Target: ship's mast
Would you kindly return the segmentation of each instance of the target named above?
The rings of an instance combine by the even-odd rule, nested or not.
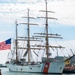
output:
[[[17,30],[17,24],[18,26],[17,21],[16,19],[16,62],[18,62],[18,58],[17,49],[18,44],[17,43],[17,35],[18,37]]]
[[[57,18],[48,17],[48,12],[55,13],[52,11],[48,11],[47,8],[47,0],[45,0],[45,3],[46,9],[41,11],[46,13],[45,17],[41,17],[46,19],[45,29],[45,31],[46,29],[45,34],[46,46],[45,45],[46,50],[47,60],[51,54],[49,51],[49,38],[52,38],[48,36],[51,35],[57,35],[55,34],[49,34],[48,31],[48,19],[55,19]]]
[[[48,44],[49,46],[48,41],[48,18],[47,7],[47,1],[45,0],[46,6],[46,49],[47,59],[48,57],[48,53],[49,49]]]
[[[23,24],[27,25],[27,37],[18,37],[21,38],[27,38],[23,41],[27,41],[27,48],[24,48],[20,47],[19,49],[27,49],[26,54],[25,52],[25,56],[28,52],[28,63],[30,63],[30,61],[31,49],[39,49],[37,48],[31,48],[30,45],[30,41],[37,41],[39,41],[34,39],[36,38],[30,37],[30,25],[36,25],[38,24],[30,23],[30,19],[36,19],[34,17],[30,17],[29,14],[29,8],[27,14],[29,15],[27,17],[23,17],[23,18],[27,18],[28,20],[28,22],[26,23],[20,23]],[[33,40],[31,40],[31,39],[32,39]]]
[[[46,43],[45,46],[41,45],[39,46],[41,47],[45,47],[46,50],[47,60],[51,54],[49,51],[50,51],[49,48],[49,47],[53,49],[54,48],[63,48],[63,47],[59,45],[60,46],[53,46],[49,45],[49,38],[61,38],[61,39],[63,38],[59,36],[62,36],[58,34],[51,34],[53,33],[49,34],[48,31],[48,19],[53,19],[57,20],[57,19],[52,17],[48,17],[48,12],[54,13],[56,13],[52,11],[48,11],[47,6],[47,0],[45,0],[46,9],[45,10],[41,10],[41,11],[46,13],[45,17],[38,17],[41,18],[45,18],[46,22],[45,27],[45,31],[46,29],[45,33],[36,33],[34,34],[38,34],[42,36],[34,36],[36,37],[40,37],[45,38]]]
[[[27,30],[28,34],[28,41],[27,45],[28,57],[28,62],[30,62],[30,33],[29,29],[30,31],[29,27],[30,29],[29,24],[29,8],[28,10],[28,26]]]

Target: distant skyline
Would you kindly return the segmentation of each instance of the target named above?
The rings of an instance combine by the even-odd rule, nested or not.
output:
[[[63,52],[65,56],[69,55],[73,55],[72,54],[70,50],[70,49],[74,50],[72,51],[75,52],[75,0],[48,0],[48,10],[53,11],[56,13],[52,13],[48,14],[49,16],[54,17],[58,19],[57,21],[53,20],[49,20],[49,25],[50,31],[48,32],[52,33],[56,33],[60,34],[63,38],[62,40],[59,40],[59,43],[63,43],[61,44],[66,47],[65,48],[63,51]],[[3,41],[9,38],[10,38],[14,39],[15,37],[15,20],[17,20],[19,24],[21,22],[26,22],[26,20],[20,17],[27,16],[27,10],[29,7],[30,11],[30,15],[36,18],[40,16],[45,16],[44,13],[39,12],[39,10],[45,10],[45,3],[44,1],[46,0],[26,0],[28,1],[24,0],[0,0],[0,41]],[[0,51],[0,63],[4,63],[6,61],[7,57],[7,55],[9,51]],[[46,22],[41,21],[41,18],[40,20],[36,19],[36,21],[31,21],[39,24],[39,30],[37,28],[36,31],[37,32],[41,30],[43,29],[43,24]],[[33,28],[34,27],[30,27],[32,28],[32,32],[34,32],[34,31],[36,27]],[[63,55],[62,53],[59,54]],[[22,30],[21,28],[20,30]]]

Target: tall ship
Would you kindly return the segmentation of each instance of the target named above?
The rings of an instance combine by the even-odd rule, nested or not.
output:
[[[6,65],[9,69],[9,71],[17,72],[21,72],[36,73],[48,73],[59,74],[57,73],[61,74],[63,71],[65,64],[64,59],[59,56],[60,57],[56,57],[54,58],[50,57],[52,53],[51,54],[50,49],[57,48],[63,48],[63,47],[59,45],[60,46],[53,46],[49,44],[49,38],[60,38],[61,40],[61,36],[58,34],[54,34],[47,32],[49,31],[48,28],[49,24],[48,23],[48,19],[57,19],[55,18],[48,17],[48,12],[55,13],[52,11],[48,11],[47,8],[47,0],[45,0],[46,6],[46,10],[43,10],[41,11],[46,13],[46,16],[45,17],[41,17],[41,18],[45,18],[46,23],[45,24],[45,32],[43,33],[34,33],[37,35],[30,37],[30,25],[38,25],[36,24],[30,23],[30,19],[35,19],[32,17],[30,17],[29,12],[29,8],[28,11],[28,16],[24,18],[27,18],[28,20],[28,22],[27,23],[23,23],[21,24],[27,25],[27,36],[25,37],[18,37],[18,31],[17,29],[19,24],[16,22],[16,42],[14,50],[15,50],[15,56],[16,54],[15,61],[12,57],[11,60],[6,62]],[[36,50],[39,50],[41,53],[41,49],[42,51],[44,47],[45,52],[45,56],[42,56],[41,61],[42,62],[38,62],[32,61],[32,56],[31,51],[33,51],[38,58],[38,53],[37,55]],[[33,46],[32,48],[31,43],[32,45],[31,41],[37,41],[41,38],[45,38],[44,41],[45,41],[45,45],[36,45],[36,47]],[[24,56],[27,56],[27,62],[25,58],[19,58],[18,50],[22,50],[22,49],[26,50],[24,54]],[[26,47],[19,47],[18,43],[19,41],[23,41],[27,42],[26,45],[27,43]]]

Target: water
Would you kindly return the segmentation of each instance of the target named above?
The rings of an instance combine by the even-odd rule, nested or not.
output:
[[[15,72],[11,72],[7,69],[9,68],[0,68],[1,70],[1,74],[4,75],[75,75],[75,74],[44,74],[32,73],[27,73]]]

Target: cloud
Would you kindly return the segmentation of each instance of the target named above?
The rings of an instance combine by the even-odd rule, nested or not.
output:
[[[38,2],[39,0],[17,0],[17,2],[19,2],[22,3],[25,2],[25,3],[35,3]],[[41,1],[41,0],[40,1]]]
[[[0,3],[16,3],[16,0],[0,0]]]
[[[27,9],[29,8],[31,13],[32,12],[36,15],[33,16],[39,16],[44,16],[44,12],[42,15],[41,11],[39,14],[39,10],[45,10],[45,4],[44,0],[39,1],[41,0],[26,0],[28,1],[22,0],[17,0],[17,2],[22,2],[20,1],[24,2],[23,1],[27,2],[27,3],[19,3],[13,4],[15,3],[10,3],[0,4],[0,18],[1,16],[0,21],[3,17],[4,19],[4,21],[8,18],[9,21],[5,21],[7,22],[11,22],[12,20],[20,18],[22,16],[27,16]],[[74,1],[68,0],[63,1],[65,0],[48,0],[48,10],[50,10],[56,12],[52,14],[52,13],[48,15],[50,16],[58,18],[58,21],[57,22],[61,24],[70,25],[75,25],[75,16],[74,18],[75,14],[74,12],[75,12],[74,8],[75,10],[74,6],[75,8],[75,1],[73,0]],[[27,4],[29,2],[31,4]],[[33,1],[34,3],[35,4],[32,3]],[[32,16],[34,15],[30,14],[32,15]]]

